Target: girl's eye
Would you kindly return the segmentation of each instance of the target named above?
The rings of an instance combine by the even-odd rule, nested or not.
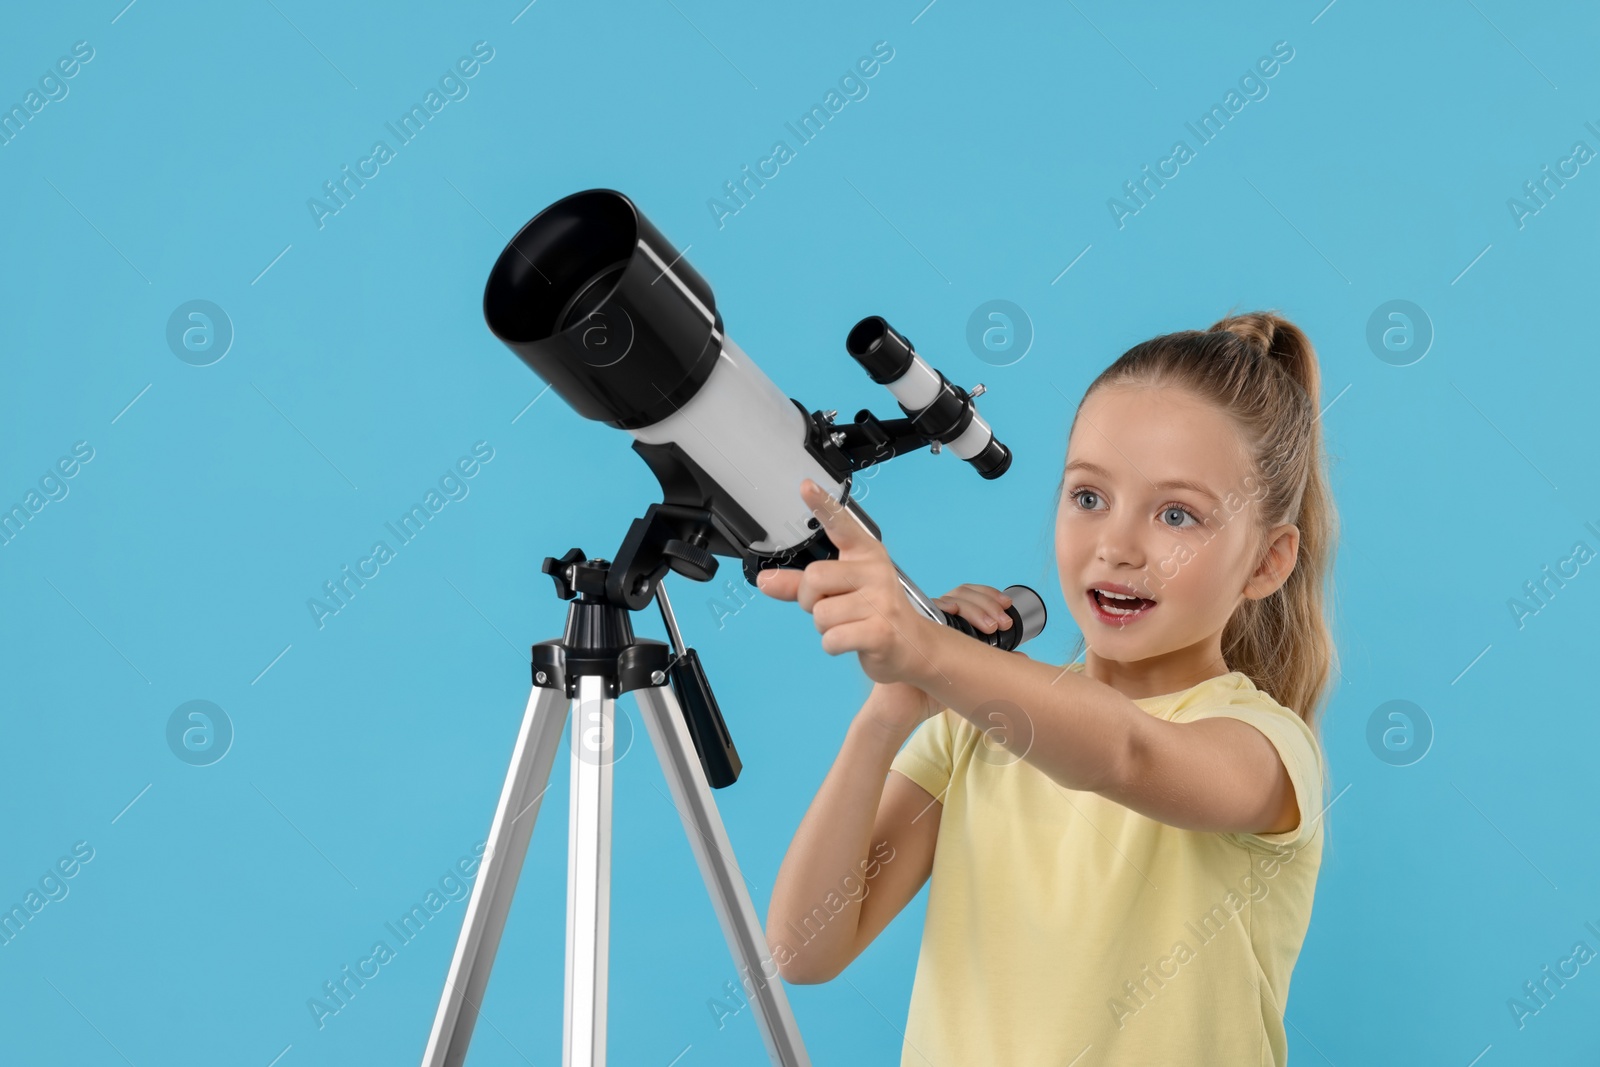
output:
[[[1087,510],[1097,510],[1093,503],[1085,507],[1081,502],[1087,496],[1091,502],[1097,502],[1100,495],[1091,489],[1080,489],[1074,491],[1071,495],[1072,499]]]
[[[1161,510],[1164,522],[1174,513],[1194,520],[1194,525],[1201,525],[1200,520],[1186,508],[1176,504],[1170,504]],[[1167,522],[1166,524],[1175,529],[1187,528],[1181,519],[1176,523]]]

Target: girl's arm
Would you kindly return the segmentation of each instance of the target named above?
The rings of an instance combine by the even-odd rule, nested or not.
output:
[[[1297,828],[1301,819],[1289,774],[1272,743],[1256,727],[1228,716],[1175,724],[1152,716],[1113,688],[1088,677],[992,647],[928,619],[911,607],[885,547],[857,518],[810,479],[804,479],[800,494],[839,553],[837,558],[810,562],[803,570],[762,570],[757,585],[770,595],[797,601],[813,618],[827,653],[856,652],[865,673],[879,683],[907,683],[992,735],[993,702],[1004,702],[1022,712],[1019,728],[1005,730],[1002,743],[1065,788],[1097,792],[1146,816],[1179,828],[1236,833],[1275,833]]]
[[[1258,729],[1236,718],[1216,717],[1176,724],[1150,715],[1117,690],[1094,679],[986,645],[928,621],[907,636],[921,649],[910,682],[984,730],[993,725],[985,716],[999,700],[1022,710],[1022,728],[1005,730],[1004,743],[1065,788],[1096,792],[1158,821],[1181,828],[1217,832],[1275,833],[1297,828],[1301,818],[1290,778],[1275,747]]]
[[[942,805],[904,775],[889,773],[891,762],[917,723],[900,713],[904,686],[877,686],[848,728],[845,741],[801,823],[780,866],[766,919],[766,936],[783,980],[799,984],[827,982],[840,973],[917,893],[930,874]]]

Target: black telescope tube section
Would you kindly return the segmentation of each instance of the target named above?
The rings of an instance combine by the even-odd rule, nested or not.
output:
[[[651,425],[672,414],[692,398],[714,369],[722,346],[722,325],[711,288],[625,195],[605,188],[571,194],[544,209],[523,227],[500,254],[486,282],[482,307],[489,329],[582,416],[625,430]]]
[[[863,367],[876,383],[886,385],[899,379],[911,366],[914,355],[911,343],[879,316],[868,316],[857,323],[846,337],[846,349]]]

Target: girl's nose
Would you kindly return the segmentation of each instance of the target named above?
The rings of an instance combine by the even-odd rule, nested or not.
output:
[[[1138,541],[1138,534],[1133,528],[1134,523],[1125,519],[1112,518],[1102,526],[1098,549],[1098,557],[1109,565],[1125,564],[1137,566],[1143,562],[1143,550]]]
[[[1138,554],[1130,548],[1124,547],[1121,543],[1111,544],[1103,543],[1099,558],[1109,566],[1123,566],[1136,567],[1140,561]]]

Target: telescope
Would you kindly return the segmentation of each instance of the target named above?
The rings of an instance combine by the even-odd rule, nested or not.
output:
[[[572,713],[564,1059],[565,1067],[600,1067],[605,1060],[611,815],[615,697],[633,692],[679,812],[772,1063],[800,1067],[810,1064],[711,792],[734,784],[743,768],[696,651],[685,646],[663,582],[668,571],[702,583],[716,575],[719,557],[737,559],[751,585],[763,568],[801,568],[839,553],[798,493],[803,478],[815,480],[880,542],[881,532],[850,492],[855,473],[916,449],[949,450],[989,480],[1004,475],[1013,457],[975,407],[984,387],[965,390],[924,361],[907,338],[877,315],[861,319],[848,333],[844,348],[898,402],[902,415],[881,420],[865,408],[844,424],[833,410],[809,410],[777,387],[727,334],[711,287],[626,196],[597,188],[557,200],[527,223],[499,254],[484,288],[486,325],[580,415],[625,431],[661,486],[662,498],[632,523],[613,559],[590,558],[578,547],[542,562],[561,599],[571,601],[564,636],[531,646],[532,689],[423,1060],[424,1067],[462,1065],[556,752]],[[935,606],[897,565],[900,586],[926,617],[1008,652],[1039,634],[1047,621],[1043,600],[1028,586],[1009,585],[1011,627],[988,634]],[[655,602],[662,613],[669,643],[636,637],[629,616]]]
[[[710,286],[625,196],[603,188],[569,195],[538,214],[510,241],[490,273],[483,300],[488,327],[579,414],[631,433],[634,447],[662,484],[664,518],[683,524],[683,543],[714,555],[739,558],[749,583],[763,567],[797,566],[838,555],[797,493],[802,478],[810,477],[855,514],[881,541],[881,532],[849,494],[853,473],[920,447],[948,448],[989,480],[1004,474],[1013,458],[976,409],[975,398],[920,358],[908,340],[879,316],[864,318],[848,333],[846,348],[873,380],[888,387],[905,415],[881,421],[863,409],[852,423],[838,424],[835,410],[811,411],[785,395],[728,336]],[[936,609],[901,575],[909,596],[931,617],[1008,650],[1037,634],[1044,621],[1043,602],[1023,586],[1008,591],[1023,604],[1016,625],[989,636]],[[646,555],[637,574],[614,574],[612,594],[635,611],[649,603],[647,574],[662,561]],[[685,562],[682,548],[675,546],[669,564]]]

